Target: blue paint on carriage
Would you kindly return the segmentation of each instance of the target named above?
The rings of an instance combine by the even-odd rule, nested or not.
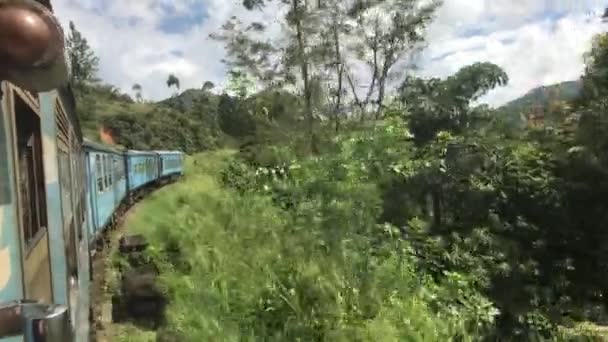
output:
[[[45,151],[45,173],[47,174],[46,195],[49,242],[49,251],[51,262],[51,273],[53,296],[53,302],[57,304],[68,305],[68,281],[67,258],[65,252],[66,248],[64,236],[61,196],[61,190],[59,185],[56,140],[57,135],[55,117],[55,104],[58,96],[56,91],[40,93],[39,97],[41,116],[41,128],[43,139],[47,139],[53,141],[54,150],[49,151]],[[54,175],[54,179],[48,180],[49,171]]]
[[[160,159],[160,176],[163,177],[179,174],[183,174],[183,153],[178,151],[154,151],[159,155]]]
[[[113,187],[115,203],[114,210],[118,208],[118,207],[125,197],[127,192],[127,185],[126,176],[124,172],[117,172],[114,181]],[[124,167],[124,155],[122,153],[118,155],[114,155],[113,159],[113,163],[122,167]]]
[[[102,230],[109,222],[117,208],[126,196],[127,188],[126,178],[123,173],[117,170],[124,167],[124,154],[119,151],[103,145],[93,143],[86,140],[84,144],[85,148],[87,169],[88,199],[89,197],[88,215],[92,223],[90,229],[90,243],[102,232]],[[109,163],[104,165],[104,158],[109,158]]]
[[[95,178],[91,177],[91,173],[94,166],[93,162],[89,157],[89,153],[85,148],[85,170],[86,178],[85,182],[86,192],[86,214],[88,233],[88,242],[90,247],[97,237],[95,226],[96,208],[93,204],[93,197],[92,195],[95,188]]]
[[[157,180],[159,172],[158,170],[159,158],[157,154],[153,152],[146,152],[130,150],[126,152],[127,164],[127,174],[129,187],[127,191],[131,192],[141,187]]]
[[[82,342],[89,341],[90,331],[89,321],[90,310],[90,269],[89,258],[91,257],[88,243],[89,239],[87,235],[85,235],[79,244],[78,270],[79,274],[78,285],[78,303],[76,315],[76,320],[77,322],[75,332],[76,342]]]

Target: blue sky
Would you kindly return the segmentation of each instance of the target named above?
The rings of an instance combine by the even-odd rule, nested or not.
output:
[[[443,77],[453,73],[463,66],[479,61],[493,62],[505,69],[510,77],[510,85],[490,92],[483,100],[493,105],[498,105],[522,95],[534,87],[578,78],[584,67],[582,55],[588,49],[592,35],[607,29],[598,18],[608,1],[590,0],[445,0],[428,32],[429,43],[419,62],[421,75]],[[172,92],[166,86],[165,81],[169,73],[175,73],[180,79],[183,88],[200,87],[207,79],[222,87],[226,80],[226,71],[221,61],[224,56],[223,46],[209,39],[208,35],[216,30],[229,18],[235,15],[246,20],[268,20],[276,17],[276,8],[269,8],[264,12],[248,12],[242,8],[240,0],[54,0],[54,9],[65,28],[71,19],[88,39],[100,58],[100,78],[130,93],[133,83],[141,83],[145,98],[157,100],[170,96]],[[269,37],[280,37],[280,28],[268,33]],[[369,76],[362,70],[357,76],[363,80]]]

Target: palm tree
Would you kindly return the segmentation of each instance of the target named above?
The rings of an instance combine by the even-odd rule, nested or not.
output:
[[[203,85],[202,90],[207,91],[212,90],[215,86],[215,84],[214,83],[210,81],[206,81]]]
[[[166,82],[168,87],[175,86],[178,90],[180,87],[180,82],[178,78],[173,74],[170,74]]]
[[[132,86],[132,89],[135,93],[136,99],[138,102],[142,102],[142,96],[141,91],[142,93],[142,86],[139,84],[137,83]]]

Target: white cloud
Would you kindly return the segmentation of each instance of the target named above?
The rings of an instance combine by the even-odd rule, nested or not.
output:
[[[584,70],[583,53],[589,49],[592,36],[603,31],[604,27],[599,18],[599,8],[596,1],[589,1],[577,7],[567,7],[559,1],[522,1],[509,2],[509,6],[502,6],[500,1],[490,1],[495,7],[482,6],[484,1],[471,0],[464,8],[457,5],[463,1],[447,0],[444,8],[439,11],[437,20],[429,30],[430,45],[424,54],[421,74],[427,77],[435,76],[442,77],[452,74],[462,67],[477,62],[492,62],[503,68],[510,77],[509,85],[492,91],[481,100],[492,105],[499,105],[525,94],[532,88],[542,85],[577,79]],[[459,35],[454,25],[450,31],[450,23],[460,23],[459,28],[478,30],[473,36]],[[489,20],[493,14],[497,17],[493,20]]]
[[[71,19],[88,39],[100,58],[100,77],[129,93],[133,83],[142,84],[144,97],[157,100],[170,96],[172,90],[168,89],[165,82],[169,73],[174,73],[179,77],[182,88],[201,87],[204,81],[209,80],[220,86],[225,83],[226,69],[220,61],[224,56],[223,45],[207,37],[233,15],[246,21],[256,19],[277,22],[277,8],[271,8],[263,13],[246,11],[239,0],[54,0],[54,9],[65,28]],[[483,99],[492,104],[500,104],[519,96],[536,86],[578,78],[583,69],[582,54],[588,49],[591,36],[603,29],[599,20],[589,20],[589,10],[598,9],[603,5],[599,0],[558,1],[542,0],[534,1],[514,0],[503,2],[495,0],[446,0],[444,6],[439,10],[437,19],[429,29],[429,46],[423,55],[421,75],[446,77],[463,66],[479,61],[493,62],[504,68],[512,79],[509,86],[495,90]],[[188,31],[178,34],[164,33],[157,27],[167,15],[167,7],[174,14],[188,14],[194,10],[205,10],[206,18],[194,23]],[[273,38],[281,33],[281,27],[275,27],[268,35]]]
[[[54,0],[53,5],[56,13],[65,29],[71,19],[87,39],[100,59],[100,77],[106,82],[114,85],[126,92],[131,92],[131,87],[135,82],[142,85],[144,98],[158,100],[170,96],[173,91],[167,88],[166,81],[169,73],[174,73],[180,80],[182,89],[199,88],[208,80],[220,85],[224,82],[226,70],[221,60],[224,56],[223,45],[208,38],[209,34],[215,31],[232,15],[250,18],[269,14],[246,11],[238,1],[212,0],[109,0],[105,1],[93,0]],[[206,12],[208,17],[193,25],[187,32],[176,34],[162,32],[157,26],[166,14],[162,6],[172,5],[173,13],[191,11],[193,6]],[[176,50],[179,54],[171,54]],[[130,23],[129,18],[135,18]]]

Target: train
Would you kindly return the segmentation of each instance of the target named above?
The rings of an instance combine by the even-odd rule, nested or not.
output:
[[[50,342],[89,341],[92,316],[90,293],[92,277],[92,261],[100,238],[114,222],[119,208],[132,202],[148,189],[178,178],[184,174],[185,154],[181,151],[138,151],[118,148],[84,139],[79,123],[74,92],[69,81],[70,65],[63,47],[63,31],[54,17],[49,0],[0,0],[0,32],[19,32],[13,37],[18,44],[22,37],[24,30],[7,31],[2,25],[15,25],[15,21],[2,19],[13,4],[19,8],[11,13],[19,20],[32,22],[43,17],[43,31],[48,29],[56,43],[49,43],[44,50],[45,64],[33,63],[29,66],[11,64],[2,59],[11,54],[10,46],[0,44],[0,76],[0,342]]]

